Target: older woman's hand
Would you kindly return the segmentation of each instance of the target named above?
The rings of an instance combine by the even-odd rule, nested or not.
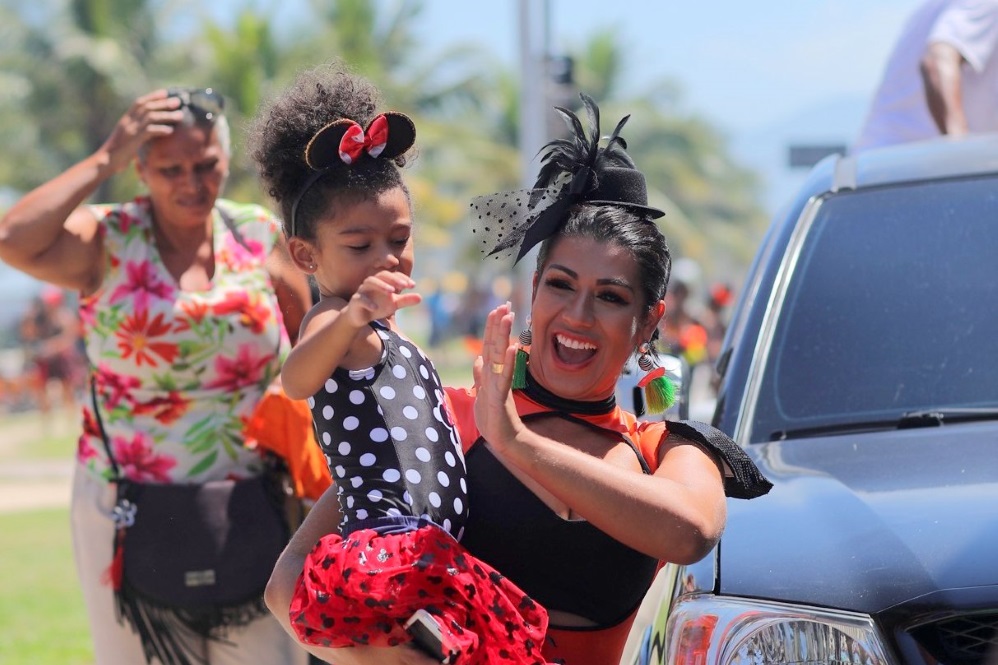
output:
[[[512,441],[523,428],[523,424],[516,411],[511,392],[513,372],[517,345],[509,340],[514,316],[508,302],[495,308],[487,317],[481,359],[474,367],[474,375],[476,392],[475,411],[476,423],[481,434],[493,447],[501,449]]]
[[[166,89],[160,89],[136,99],[128,110],[120,119],[100,150],[106,153],[109,163],[115,172],[125,169],[137,155],[142,144],[153,138],[167,136],[173,132],[175,124],[183,120],[183,114],[180,110],[180,99],[168,96]]]

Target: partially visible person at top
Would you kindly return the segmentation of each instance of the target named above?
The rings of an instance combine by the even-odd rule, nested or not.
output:
[[[278,372],[310,301],[304,279],[290,264],[277,221],[262,207],[218,198],[230,169],[230,135],[220,95],[210,90],[158,90],[136,98],[97,151],[16,201],[0,222],[0,259],[38,279],[78,292],[92,390],[85,400],[70,507],[74,552],[98,665],[186,660],[158,649],[116,618],[114,589],[102,579],[112,561],[115,470],[105,450],[106,443],[125,477],[139,482],[196,483],[261,474],[265,465],[259,454],[244,446],[244,423]],[[159,637],[159,644],[175,644],[193,660],[211,665],[245,663],[272,665],[306,662],[307,654],[290,640],[272,616],[248,609],[227,631],[225,640],[197,638],[186,627]],[[98,185],[133,165],[148,192],[124,203],[86,204]]]
[[[51,411],[50,384],[54,382],[58,383],[61,397],[60,407],[66,408],[75,406],[80,386],[79,377],[83,370],[79,353],[80,325],[78,316],[67,306],[62,289],[47,284],[22,317],[20,328],[20,336],[27,356],[28,370],[28,380],[32,388],[37,406],[44,415]]]
[[[703,423],[641,422],[614,402],[616,382],[631,355],[651,356],[671,266],[670,251],[654,220],[664,213],[648,206],[644,178],[624,150],[619,124],[605,145],[600,139],[598,107],[585,97],[589,126],[565,111],[573,129],[570,139],[549,144],[535,189],[480,198],[474,205],[487,253],[523,255],[539,243],[530,308],[530,322],[518,345],[510,340],[514,312],[506,302],[487,316],[482,354],[475,365],[475,388],[446,390],[467,460],[470,511],[462,543],[472,554],[494,566],[548,610],[550,621],[543,653],[545,660],[572,665],[617,665],[638,607],[662,561],[689,563],[703,558],[718,541],[726,521],[725,493],[746,499],[766,493],[770,486],[735,443]],[[325,492],[279,559],[267,592],[274,611],[289,607],[307,554],[324,535],[336,529],[342,517],[335,492]],[[363,647],[321,651],[324,658],[337,663],[432,663],[401,649]]]
[[[539,663],[547,614],[504,577],[466,553],[459,544],[469,512],[463,455],[433,362],[400,329],[395,313],[422,300],[412,289],[415,217],[411,197],[400,170],[415,139],[414,123],[402,113],[381,110],[380,92],[367,80],[333,64],[304,72],[262,112],[256,124],[254,154],[264,183],[282,210],[292,261],[317,282],[320,298],[303,320],[299,342],[282,368],[282,383],[289,397],[308,400],[336,490],[340,519],[309,553],[290,602],[270,602],[274,613],[304,644],[321,647],[394,646],[411,642],[405,623],[419,610],[427,611],[465,663]]]
[[[925,139],[941,135],[960,137],[967,133],[998,131],[998,0],[928,0],[919,6],[906,22],[890,56],[860,132],[851,150],[855,153],[872,148]]]

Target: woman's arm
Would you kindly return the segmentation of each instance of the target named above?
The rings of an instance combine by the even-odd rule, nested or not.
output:
[[[31,191],[14,204],[0,222],[0,259],[14,267],[36,278],[85,293],[94,292],[103,280],[103,242],[98,230],[98,222],[88,210],[79,207],[103,182],[129,165],[136,155],[141,144],[152,137],[169,135],[174,129],[169,123],[178,121],[181,116],[176,110],[180,100],[167,98],[166,91],[161,90],[137,99],[118,123],[110,136],[96,152],[49,181]]]
[[[307,555],[323,536],[337,531],[341,518],[335,486],[330,486],[314,505],[278,560],[266,588],[264,598],[268,608],[290,635],[297,640],[297,635],[291,625],[289,611],[292,598]],[[334,649],[302,644],[305,649],[323,661],[340,665],[430,665],[435,662],[412,647],[404,646],[393,648],[357,647]]]
[[[302,323],[305,315],[312,305],[310,290],[305,276],[295,267],[290,259],[284,239],[281,236],[275,244],[267,261],[267,268],[282,314],[284,325],[293,346],[297,342]]]
[[[504,460],[514,465],[582,517],[607,534],[635,549],[662,560],[678,563],[699,561],[716,543],[724,527],[726,513],[722,474],[718,463],[698,448],[677,437],[666,440],[661,447],[659,468],[652,476],[613,465],[561,442],[528,429],[516,413],[510,390],[515,349],[509,338],[513,318],[508,306],[504,305],[491,312],[487,320],[483,353],[484,368],[475,375],[478,394],[475,406],[476,419],[482,435]],[[503,363],[502,373],[492,372],[492,363]]]

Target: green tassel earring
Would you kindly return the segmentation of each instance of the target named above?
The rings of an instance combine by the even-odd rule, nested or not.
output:
[[[532,342],[532,334],[529,327],[530,323],[528,319],[527,323],[528,327],[519,334],[520,347],[517,351],[515,357],[514,368],[512,380],[512,389],[517,389],[521,390],[526,388],[526,374],[529,357],[529,349]]]
[[[639,349],[640,355],[638,362],[639,367],[648,373],[638,382],[638,386],[643,389],[646,412],[650,414],[661,414],[675,403],[675,384],[666,376],[665,368],[658,366],[654,360],[649,343],[643,343]]]

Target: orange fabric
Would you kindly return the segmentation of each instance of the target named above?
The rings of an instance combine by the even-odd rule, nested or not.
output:
[[[286,462],[297,497],[317,500],[332,483],[325,459],[315,438],[310,409],[304,400],[291,400],[279,385],[273,385],[267,391],[250,417],[247,427],[247,436],[257,441],[257,445],[276,454]]]

